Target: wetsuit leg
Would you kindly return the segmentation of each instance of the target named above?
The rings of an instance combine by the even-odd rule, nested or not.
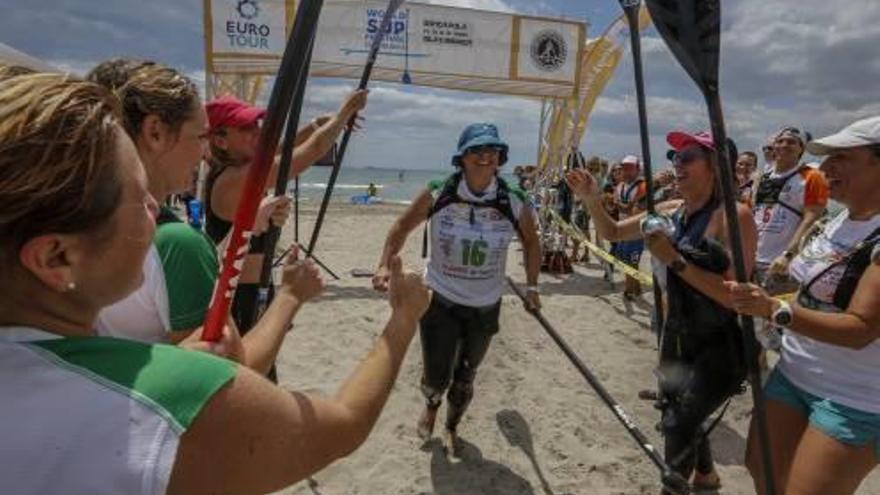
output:
[[[455,307],[451,303],[441,300],[439,296],[435,294],[428,309],[422,318],[420,324],[420,340],[422,349],[423,365],[423,372],[421,382],[421,389],[428,407],[435,409],[441,404],[443,394],[449,386],[456,357],[459,352],[462,332],[462,325],[455,313]]]
[[[458,356],[454,372],[453,381],[447,396],[449,402],[446,426],[448,430],[455,430],[460,422],[466,409],[473,397],[473,383],[478,367],[487,353],[492,337],[497,333],[499,328],[500,302],[488,308],[460,308],[467,313],[467,318],[463,321],[464,329],[461,350]]]
[[[662,415],[662,426],[665,438],[665,457],[671,468],[688,479],[697,463],[702,473],[711,470],[712,461],[709,440],[703,437],[703,426],[706,421],[737,389],[741,379],[734,370],[738,368],[731,363],[730,350],[724,345],[705,346],[693,361],[681,363],[681,372],[678,376],[678,383],[667,383],[662,386],[667,392],[668,401]]]

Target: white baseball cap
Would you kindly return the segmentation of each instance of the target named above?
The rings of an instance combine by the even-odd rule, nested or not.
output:
[[[634,155],[627,155],[621,160],[621,164],[627,164],[627,163],[639,165],[640,161],[638,157]]]
[[[806,149],[813,155],[820,156],[829,154],[835,150],[880,144],[880,116],[876,116],[857,121],[835,134],[822,138],[811,141],[806,145]]]

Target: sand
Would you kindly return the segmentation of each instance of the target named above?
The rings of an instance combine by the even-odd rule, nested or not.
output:
[[[463,443],[462,462],[450,463],[436,439],[425,445],[416,437],[414,426],[423,404],[418,387],[422,355],[416,335],[386,408],[366,443],[358,451],[315,475],[316,486],[303,482],[279,494],[404,494],[472,495],[658,494],[658,474],[651,463],[534,319],[522,309],[518,299],[509,290],[503,300],[500,329],[478,373],[476,395],[459,430]],[[350,276],[351,269],[374,267],[389,228],[403,209],[398,206],[354,206],[334,204],[330,208],[315,254],[342,278],[338,282],[328,279],[327,293],[301,311],[279,357],[279,377],[284,388],[333,393],[371,346],[390,312],[385,299],[371,289],[369,279]],[[638,391],[654,387],[652,371],[656,358],[655,339],[649,327],[650,296],[634,303],[622,301],[620,280],[614,288],[602,280],[598,264],[578,265],[574,274],[563,277],[540,275],[544,313],[655,445],[663,445],[654,427],[660,416],[650,403],[637,399]],[[751,399],[748,394],[737,397],[712,437],[715,456],[724,485],[721,494],[754,494],[751,480],[742,464]],[[412,234],[403,253],[405,266],[421,269],[421,228]],[[512,244],[507,271],[516,281],[525,281],[518,244]],[[316,208],[314,203],[302,205],[301,242],[308,242]],[[880,494],[880,475],[876,471],[862,486],[858,494]],[[285,229],[285,238],[293,238],[293,227]],[[446,416],[443,408],[438,423]]]

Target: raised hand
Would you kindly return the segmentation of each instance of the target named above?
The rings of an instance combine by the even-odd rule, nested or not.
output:
[[[203,326],[197,329],[179,343],[178,346],[185,349],[213,354],[239,363],[243,363],[245,359],[245,351],[241,339],[240,333],[230,317],[223,328],[220,340],[216,342],[202,341]]]
[[[355,90],[347,96],[340,108],[337,115],[342,118],[346,122],[353,116],[365,108],[369,91],[365,89],[361,90]]]
[[[254,223],[253,232],[257,235],[261,234],[267,231],[271,225],[279,227],[283,226],[286,222],[290,214],[291,206],[291,202],[290,198],[286,196],[266,196],[261,202]]]
[[[573,193],[579,196],[583,199],[598,196],[599,192],[598,184],[595,178],[590,173],[583,169],[575,169],[566,174],[566,182]]]
[[[420,319],[429,306],[431,295],[421,275],[411,272],[404,272],[400,256],[392,256],[389,265],[390,276],[389,293],[389,302],[394,312],[401,312],[416,320]]]
[[[299,251],[298,247],[294,244],[291,248],[284,265],[282,275],[282,281],[281,290],[295,298],[301,303],[306,302],[318,296],[323,292],[325,285],[319,271],[312,260],[298,261]]]
[[[384,265],[377,268],[372,278],[372,284],[374,289],[380,292],[387,292],[389,287],[390,278],[390,274],[388,268]]]

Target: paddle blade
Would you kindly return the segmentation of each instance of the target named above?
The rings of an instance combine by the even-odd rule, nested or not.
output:
[[[720,0],[646,0],[646,4],[657,29],[675,57],[694,81],[698,84],[703,92],[718,92],[721,8]]]

